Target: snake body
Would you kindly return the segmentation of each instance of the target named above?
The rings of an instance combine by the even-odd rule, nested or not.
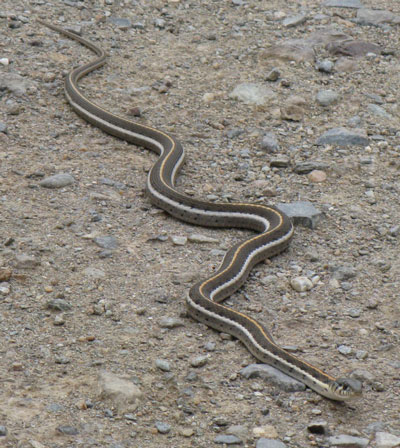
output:
[[[151,169],[147,179],[146,188],[152,203],[178,219],[193,224],[210,227],[234,227],[255,230],[256,235],[235,245],[228,250],[218,270],[210,277],[195,284],[190,290],[187,297],[188,312],[194,318],[210,327],[230,334],[239,339],[256,358],[277,368],[302,382],[320,394],[328,398],[341,401],[346,400],[360,393],[361,385],[357,380],[346,378],[334,378],[315,367],[285,351],[276,344],[267,329],[254,319],[221,303],[226,298],[233,294],[244,282],[253,266],[263,260],[279,253],[287,247],[293,235],[293,227],[290,219],[278,209],[269,205],[234,203],[214,203],[202,201],[185,195],[176,189],[174,185],[175,179],[184,161],[184,151],[181,144],[175,137],[157,129],[134,122],[115,115],[89,100],[78,87],[79,80],[86,75],[104,64],[106,60],[106,53],[95,44],[72,32],[40,20],[41,24],[70,38],[79,42],[98,55],[95,60],[71,70],[65,78],[65,96],[75,112],[85,120],[112,135],[136,145],[144,147],[157,153],[159,157]]]

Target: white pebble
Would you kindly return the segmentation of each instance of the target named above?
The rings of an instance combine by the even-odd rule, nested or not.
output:
[[[302,292],[307,291],[312,289],[313,285],[312,281],[306,277],[300,276],[302,277],[296,277],[291,280],[291,285],[293,289],[299,292]]]
[[[3,66],[8,66],[9,64],[9,59],[7,58],[0,58],[0,64],[5,65]]]

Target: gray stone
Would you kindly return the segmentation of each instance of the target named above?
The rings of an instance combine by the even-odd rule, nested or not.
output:
[[[0,122],[0,132],[3,133],[7,133],[7,127],[6,123]]]
[[[333,69],[334,65],[334,64],[331,60],[325,59],[326,60],[319,61],[316,66],[317,70],[321,72],[327,73],[331,73]]]
[[[233,91],[229,94],[230,98],[236,99],[248,104],[263,105],[267,103],[275,97],[276,95],[272,90],[260,84],[248,83],[243,83],[236,86]]]
[[[16,268],[19,269],[33,269],[41,263],[33,256],[27,254],[21,253],[23,254],[18,254],[15,256],[16,264]]]
[[[118,243],[117,239],[113,236],[98,236],[100,237],[95,237],[93,240],[96,245],[102,248],[107,249],[115,249],[118,247]]]
[[[75,181],[74,177],[72,175],[65,173],[61,173],[45,178],[38,184],[42,187],[46,188],[55,189],[65,187],[74,183]]]
[[[109,22],[117,26],[121,29],[128,29],[132,27],[132,21],[131,23],[130,19],[117,17],[113,16],[110,16],[108,19]]]
[[[77,428],[69,425],[61,425],[56,428],[56,430],[60,433],[66,435],[75,435],[79,434],[79,432]]]
[[[160,327],[163,328],[171,329],[179,327],[184,326],[184,325],[183,321],[177,318],[173,317],[163,317],[165,318],[161,318],[159,322]]]
[[[280,149],[279,144],[277,140],[275,135],[271,132],[267,132],[263,137],[261,143],[261,148],[269,153],[273,153],[279,150]]]
[[[342,127],[337,128],[333,128],[327,131],[318,138],[316,142],[317,145],[326,145],[326,144],[342,146],[350,146],[354,145],[361,146],[366,146],[369,144],[369,140],[364,130],[356,129],[349,129]]]
[[[0,73],[0,91],[7,90],[17,96],[21,96],[25,94],[29,88],[33,86],[31,81],[21,76],[14,73]]]
[[[316,96],[316,100],[318,104],[324,107],[327,107],[337,102],[339,98],[339,94],[337,92],[330,90],[322,90],[318,92]]]
[[[357,23],[364,25],[380,25],[385,23],[396,24],[400,24],[400,15],[397,15],[389,11],[383,10],[363,8],[357,11],[357,15],[356,19]]]
[[[279,69],[275,68],[273,68],[266,76],[265,80],[268,81],[273,82],[278,80],[281,75]]]
[[[161,359],[157,359],[155,362],[155,366],[159,369],[165,372],[170,372],[171,370],[170,363],[166,360]]]
[[[339,353],[346,356],[351,354],[352,352],[352,348],[348,346],[344,345],[340,345],[338,348]]]
[[[360,0],[325,0],[323,4],[323,6],[328,7],[336,7],[349,8],[353,8],[358,9],[363,7],[363,6]]]
[[[214,442],[216,444],[222,444],[229,445],[242,444],[242,442],[237,436],[233,435],[222,435],[222,434],[215,437]]]
[[[325,162],[315,161],[307,161],[305,162],[300,162],[295,165],[293,169],[294,172],[298,174],[307,174],[314,170],[325,170],[329,169],[329,164]]]
[[[280,441],[281,440],[274,439],[260,438],[256,443],[256,448],[286,448],[286,444]]]
[[[303,13],[292,16],[286,17],[282,22],[283,26],[288,27],[286,28],[292,27],[305,23],[307,19],[307,15]]]
[[[382,107],[376,104],[370,103],[367,107],[369,112],[376,116],[377,116],[388,119],[392,118],[391,114],[390,114]]]
[[[207,364],[208,360],[209,359],[207,355],[200,355],[190,360],[190,365],[193,367],[197,368],[202,367]]]
[[[400,445],[400,437],[397,436],[393,434],[386,432],[378,432],[375,435],[376,448],[390,448],[399,447]]]
[[[289,392],[301,391],[305,390],[305,385],[275,368],[269,365],[263,364],[251,364],[242,369],[240,372],[241,375],[248,379],[253,378],[261,378],[269,381],[283,390]]]
[[[317,209],[314,206],[311,202],[305,201],[297,201],[289,204],[285,203],[281,203],[277,204],[278,208],[293,220],[294,224],[301,225],[312,229],[316,228],[322,217],[322,213]]]
[[[8,431],[7,432],[7,428],[3,425],[0,425],[0,436],[2,437],[6,436]]]
[[[67,311],[71,309],[73,307],[65,300],[60,298],[56,298],[56,299],[49,300],[46,304],[46,308],[53,311]]]
[[[166,434],[170,432],[171,431],[171,427],[168,423],[157,421],[155,424],[157,431],[162,434]]]
[[[328,438],[328,442],[330,446],[341,448],[362,448],[366,447],[369,443],[369,439],[347,435],[339,435],[337,436],[333,436]]]
[[[340,281],[345,281],[356,277],[357,275],[357,269],[350,265],[330,265],[329,269],[332,273],[333,277]]]
[[[155,18],[153,23],[155,27],[160,29],[164,29],[166,25],[166,21],[162,18]]]

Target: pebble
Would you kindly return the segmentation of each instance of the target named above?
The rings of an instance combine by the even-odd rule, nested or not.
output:
[[[219,240],[205,235],[199,234],[191,234],[188,238],[190,242],[199,243],[219,243]]]
[[[253,432],[254,437],[258,438],[262,437],[271,439],[275,439],[279,437],[277,431],[275,427],[271,425],[265,425],[258,427],[254,427],[252,432]]]
[[[340,345],[337,350],[343,355],[350,355],[352,352],[352,348],[348,346],[344,345]]]
[[[327,163],[318,161],[308,161],[306,162],[300,162],[296,163],[293,169],[294,172],[298,174],[307,174],[315,170],[325,170],[329,168],[329,166]]]
[[[279,150],[281,148],[280,147],[275,135],[271,132],[266,132],[262,138],[260,146],[262,147],[260,148],[264,150],[268,153],[273,153]]]
[[[158,422],[155,423],[156,428],[159,433],[164,434],[168,434],[171,430],[171,426],[167,423],[158,421]]]
[[[397,15],[389,11],[376,9],[361,8],[357,11],[357,15],[356,19],[357,23],[364,25],[380,25],[386,23],[400,24],[400,15]]]
[[[39,185],[42,187],[51,189],[55,189],[65,187],[74,183],[75,181],[74,177],[71,175],[67,173],[60,173],[46,178],[41,181],[40,181]]]
[[[110,400],[115,408],[119,410],[122,413],[130,413],[136,410],[143,395],[140,389],[131,381],[106,371],[102,371],[99,375],[99,398],[102,400]]]
[[[101,236],[93,238],[93,242],[98,246],[105,249],[111,249],[109,250],[115,249],[118,247],[118,243],[117,239],[113,236]]]
[[[35,85],[31,81],[17,74],[13,73],[2,73],[2,75],[0,78],[0,91],[6,90],[19,97],[25,95],[29,89],[33,89],[31,88]]]
[[[326,421],[322,420],[317,420],[319,421],[314,421],[308,424],[307,427],[308,431],[313,434],[320,434],[318,435],[326,434],[328,429],[328,424]]]
[[[11,279],[12,273],[11,269],[7,268],[0,268],[0,282],[7,282]],[[6,245],[5,243],[4,245]]]
[[[307,201],[298,201],[291,203],[278,203],[277,206],[278,208],[293,220],[294,224],[298,224],[308,228],[312,229],[316,228],[322,217],[322,212],[316,209],[312,203]]]
[[[307,19],[307,15],[302,13],[303,14],[299,14],[292,16],[290,16],[286,18],[282,21],[282,25],[287,28],[292,27],[305,23]]]
[[[318,71],[326,73],[331,73],[333,69],[334,65],[333,61],[326,59],[325,59],[321,61],[318,61],[316,67]]]
[[[187,243],[188,239],[186,236],[171,236],[171,240],[173,244],[179,246],[183,246]]]
[[[314,170],[308,174],[308,179],[313,183],[321,183],[323,182],[327,179],[327,175],[325,171],[318,170]]]
[[[289,166],[290,161],[288,157],[284,155],[279,155],[279,156],[272,158],[270,162],[270,166],[272,167],[281,168],[285,168]]]
[[[391,119],[392,117],[392,115],[387,112],[384,108],[376,104],[369,103],[367,107],[368,111],[372,114],[386,119]]]
[[[126,30],[132,27],[132,23],[129,19],[125,18],[115,17],[116,16],[111,16],[107,18],[109,22],[115,25],[122,30]]]
[[[338,93],[332,90],[322,90],[318,92],[316,96],[316,100],[318,104],[324,107],[327,107],[337,102],[340,96]]]
[[[7,58],[0,58],[0,64],[4,66],[8,66],[9,64],[9,59]]]
[[[21,254],[17,254],[15,257],[16,263],[16,268],[19,269],[32,269],[39,265],[40,264],[38,260],[33,256],[22,253]]]
[[[7,428],[3,425],[0,425],[0,436],[6,436],[8,431],[7,432]]]
[[[207,355],[202,355],[191,359],[190,361],[190,365],[193,367],[197,368],[205,366],[207,364],[208,360],[209,359]]]
[[[0,285],[0,296],[4,296],[4,297],[10,294],[11,288],[9,283],[5,282],[1,282]]]
[[[363,6],[360,0],[325,0],[323,4],[323,6],[328,7],[334,7],[353,8],[362,8]]]
[[[248,429],[243,425],[232,425],[227,428],[226,433],[229,434],[237,436],[240,439],[245,441],[248,436]]]
[[[277,386],[287,392],[302,391],[306,389],[304,384],[289,376],[277,369],[269,365],[263,364],[252,364],[247,366],[240,371],[240,374],[247,379],[256,378],[261,378],[266,380]]]
[[[311,280],[306,277],[302,276],[298,277],[296,277],[292,279],[290,283],[292,288],[296,291],[301,292],[303,292],[311,290],[314,286]]]
[[[281,74],[279,70],[280,69],[274,68],[266,75],[265,80],[270,82],[274,82],[278,80],[280,78]]]
[[[375,438],[376,448],[390,448],[399,447],[400,445],[400,437],[394,435],[390,433],[384,432],[378,432],[375,434]]]
[[[273,439],[264,438],[260,438],[256,443],[256,448],[286,448],[286,444],[279,440]]]
[[[344,435],[332,436],[328,438],[328,442],[330,446],[341,448],[362,448],[366,447],[369,443],[369,439],[348,435]]]
[[[241,444],[242,442],[237,436],[233,435],[222,435],[222,434],[215,437],[214,442],[215,444],[219,444],[232,445]]]
[[[159,322],[160,327],[163,328],[171,329],[184,326],[184,322],[181,320],[175,317],[163,317],[165,318],[161,318]]]
[[[60,314],[54,317],[53,325],[57,326],[61,326],[65,324],[65,320],[63,316]]]
[[[183,436],[188,438],[193,436],[194,434],[194,430],[191,428],[183,428],[180,430],[180,434]]]
[[[161,370],[165,372],[170,372],[171,370],[170,363],[166,360],[161,359],[157,359],[155,362],[156,367]]]
[[[369,142],[368,138],[365,131],[360,129],[349,129],[342,127],[337,128],[333,128],[327,131],[318,138],[316,142],[317,145],[324,145],[331,144],[329,145],[348,146],[356,145],[359,146],[367,146]]]
[[[273,99],[276,95],[272,90],[260,84],[248,83],[243,83],[236,86],[233,91],[229,95],[229,97],[234,99],[239,100],[247,104],[262,105],[266,104]]]
[[[56,428],[56,430],[60,433],[66,435],[75,435],[79,434],[79,432],[77,428],[69,425],[61,425]]]
[[[0,131],[1,133],[5,133],[6,135],[7,131],[7,127],[6,123],[0,121]]]
[[[46,303],[46,307],[48,310],[55,311],[67,311],[71,309],[73,307],[66,300],[62,299],[51,299]]]

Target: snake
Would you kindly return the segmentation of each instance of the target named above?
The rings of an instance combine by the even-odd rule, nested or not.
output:
[[[87,122],[118,138],[156,153],[158,158],[147,175],[146,190],[152,203],[174,217],[190,224],[209,227],[245,228],[254,231],[256,234],[236,244],[227,251],[218,269],[209,277],[196,283],[189,290],[186,299],[188,314],[196,320],[218,331],[227,333],[240,340],[249,351],[259,360],[298,380],[322,396],[337,401],[346,401],[361,394],[362,384],[356,379],[349,377],[335,378],[280,347],[265,326],[253,318],[226,305],[224,301],[242,286],[254,266],[264,260],[279,254],[287,248],[292,238],[294,229],[291,219],[275,206],[261,204],[208,202],[186,195],[175,188],[175,180],[184,162],[185,153],[181,143],[177,138],[163,131],[113,114],[90,100],[78,86],[79,80],[91,72],[103,66],[106,61],[106,54],[103,49],[74,32],[39,19],[40,24],[69,38],[78,42],[96,54],[97,58],[73,69],[66,75],[64,88],[66,99],[74,111]]]

